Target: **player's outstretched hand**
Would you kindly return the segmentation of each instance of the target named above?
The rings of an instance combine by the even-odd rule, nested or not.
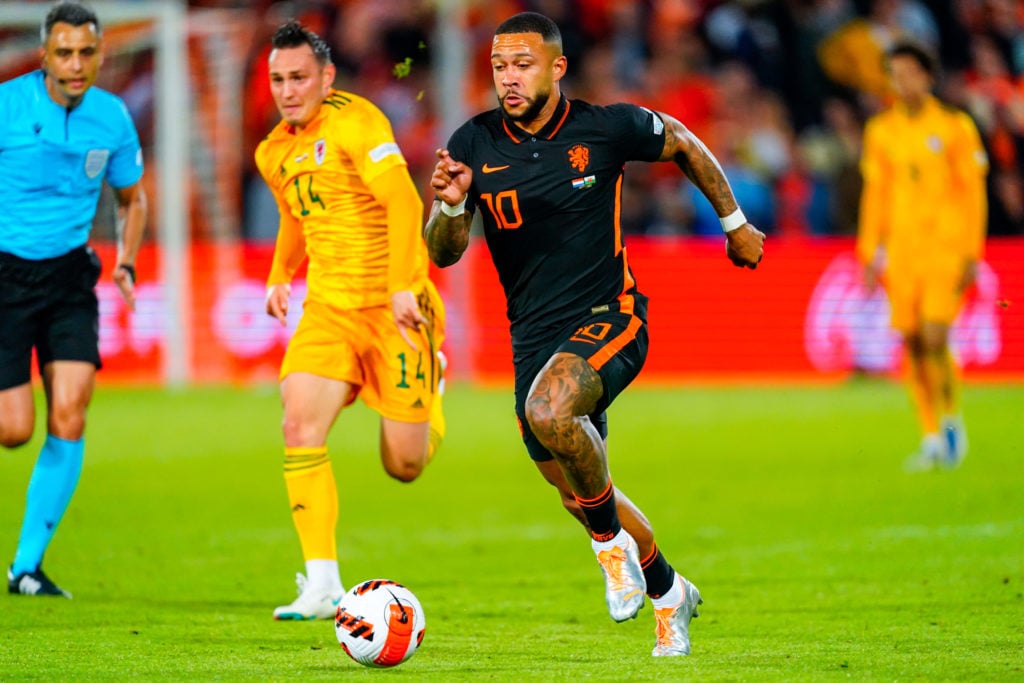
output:
[[[431,186],[440,200],[452,206],[459,204],[465,197],[469,189],[472,179],[472,170],[463,163],[452,159],[447,149],[438,149],[436,153],[438,160],[431,178]]]
[[[117,265],[113,272],[113,280],[118,287],[124,300],[131,311],[135,311],[135,305],[134,276],[128,269]]]
[[[419,331],[420,325],[428,323],[420,310],[414,293],[410,290],[403,290],[394,293],[391,298],[393,317],[398,328],[400,334],[409,346],[414,350],[419,348],[412,340],[407,330]]]
[[[727,233],[726,234],[726,254],[735,266],[755,269],[763,257],[765,235],[748,222],[740,227]]]
[[[284,283],[282,284],[268,285],[265,303],[267,314],[275,318],[284,326],[287,322],[287,315],[289,304],[289,298],[291,290],[290,284]]]

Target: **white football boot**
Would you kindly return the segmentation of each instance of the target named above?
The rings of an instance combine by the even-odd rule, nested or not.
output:
[[[904,463],[904,469],[909,473],[931,471],[936,469],[947,460],[947,446],[944,436],[937,434],[927,434],[922,439],[920,449],[908,457]]]
[[[654,609],[656,622],[656,643],[651,656],[682,656],[690,654],[690,640],[688,630],[691,619],[699,616],[698,605],[703,603],[699,591],[695,585],[677,573],[675,581],[681,588],[682,598],[676,605]]]
[[[610,615],[614,621],[620,622],[635,618],[644,603],[646,583],[639,559],[637,542],[623,529],[612,541],[603,543],[592,539],[592,545],[606,581],[606,599]]]
[[[272,614],[275,620],[298,620],[331,619],[335,617],[337,607],[345,593],[344,588],[336,589],[326,589],[311,584],[303,573],[296,573],[296,581],[298,596],[291,604],[277,607]]]

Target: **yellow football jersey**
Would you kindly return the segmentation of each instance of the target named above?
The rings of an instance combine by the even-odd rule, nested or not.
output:
[[[396,143],[388,118],[369,100],[347,92],[332,90],[313,119],[300,131],[281,121],[260,144],[255,152],[256,165],[276,199],[281,215],[278,238],[268,284],[289,283],[304,257],[308,257],[307,300],[317,300],[343,310],[388,304],[390,294],[428,276],[426,247],[418,234],[402,236],[400,249],[389,248],[387,212],[369,189],[369,183],[391,169],[408,166]]]
[[[987,215],[984,179],[988,169],[987,157],[975,125],[965,113],[930,97],[921,111],[912,116],[901,102],[869,120],[865,132],[861,169],[864,180],[857,247],[857,255],[865,264],[873,259],[879,246],[885,248],[889,277],[898,277],[901,272],[917,272],[936,267],[960,270],[966,259],[981,259]]]

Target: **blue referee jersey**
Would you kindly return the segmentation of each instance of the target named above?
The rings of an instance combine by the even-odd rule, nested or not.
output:
[[[103,180],[116,189],[126,187],[139,182],[143,171],[142,155],[137,132],[123,101],[115,95],[94,86],[89,89],[75,108],[68,109],[52,101],[45,87],[43,71],[39,70],[0,84],[0,250],[25,259],[36,260],[60,256],[86,243],[96,210]]]

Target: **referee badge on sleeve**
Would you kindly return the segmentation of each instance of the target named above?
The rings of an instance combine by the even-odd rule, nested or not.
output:
[[[86,153],[84,169],[86,176],[90,179],[94,179],[100,175],[104,170],[109,156],[109,150],[103,149],[91,149]]]

